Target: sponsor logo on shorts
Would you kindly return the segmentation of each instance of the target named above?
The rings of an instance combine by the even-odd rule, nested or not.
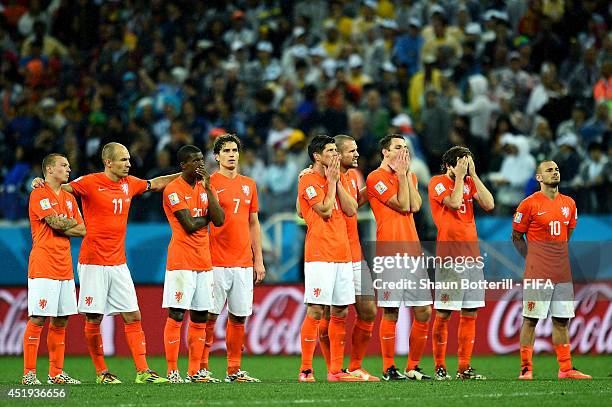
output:
[[[317,298],[319,297],[321,293],[321,289],[319,288],[314,288],[313,291],[313,295]]]
[[[183,292],[181,291],[176,291],[175,294],[175,298],[176,302],[181,302],[183,297]]]
[[[87,306],[91,306],[93,302],[93,297],[91,296],[86,296],[85,299],[85,303]]]
[[[535,301],[528,301],[527,306],[528,311],[530,311],[530,312],[534,310],[536,305]]]
[[[45,308],[47,304],[47,300],[43,298],[41,298],[38,303],[39,303],[40,310],[41,309],[45,309]]]

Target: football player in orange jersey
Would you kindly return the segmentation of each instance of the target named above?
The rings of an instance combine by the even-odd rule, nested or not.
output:
[[[357,202],[346,190],[340,181],[340,161],[334,139],[323,134],[314,137],[308,147],[308,153],[313,163],[311,172],[302,175],[298,182],[298,209],[307,224],[307,232],[305,240],[304,259],[305,291],[304,298],[307,308],[301,331],[302,362],[298,378],[298,382],[315,382],[312,361],[317,339],[319,324],[323,316],[325,306],[330,306],[329,341],[329,356],[328,381],[364,381],[362,377],[352,375],[342,369],[346,331],[345,322],[349,304],[355,304],[355,295],[351,251],[345,218],[344,214],[352,216],[356,214]]]
[[[231,133],[216,137],[213,148],[214,155],[219,164],[219,170],[210,177],[211,184],[216,190],[219,202],[225,213],[225,222],[221,227],[211,226],[210,231],[211,253],[214,277],[213,304],[210,310],[206,327],[206,341],[200,369],[208,369],[208,355],[214,339],[214,329],[217,318],[227,301],[228,309],[228,318],[226,328],[227,366],[226,382],[259,382],[260,380],[249,375],[248,371],[241,370],[241,357],[244,340],[245,319],[252,314],[253,300],[253,286],[262,282],[265,276],[265,269],[262,251],[260,225],[258,215],[259,209],[257,187],[254,180],[239,173],[238,165],[241,147],[240,139]]]
[[[406,141],[401,135],[391,134],[380,140],[381,153],[383,158],[380,167],[369,174],[366,181],[368,199],[376,220],[377,228],[375,261],[384,260],[384,264],[392,263],[391,267],[386,267],[374,282],[378,292],[378,306],[384,309],[379,332],[383,364],[383,380],[389,381],[402,380],[428,380],[432,377],[425,374],[418,365],[420,361],[427,341],[432,300],[430,290],[419,288],[423,282],[428,282],[427,270],[416,260],[421,259],[422,252],[414,220],[414,213],[420,210],[422,200],[419,193],[416,175],[410,171],[410,155]],[[412,307],[414,317],[411,326],[409,352],[407,363],[403,374],[395,367],[396,326],[399,315],[399,309],[402,304],[407,307]],[[409,280],[416,288],[387,289],[382,283],[394,284]],[[400,258],[411,259],[409,265],[396,263],[393,259]]]
[[[347,135],[336,135],[334,139],[340,158],[340,181],[346,191],[352,198],[352,205],[356,212],[349,217],[343,210],[351,249],[353,272],[353,280],[355,288],[355,308],[357,316],[352,335],[352,345],[348,372],[352,375],[361,378],[365,381],[381,381],[378,377],[372,375],[362,368],[362,361],[368,344],[371,337],[377,310],[370,271],[363,256],[359,239],[356,209],[367,202],[367,194],[364,187],[360,189],[359,175],[357,171],[359,154],[355,140]],[[328,332],[330,317],[330,307],[325,305],[324,314],[319,325],[319,342],[329,371],[330,365],[330,348]],[[301,218],[299,196],[296,203],[296,210]],[[312,173],[312,169],[308,168],[301,173],[301,175]]]
[[[464,147],[456,146],[446,151],[442,158],[442,174],[432,177],[429,184],[428,192],[433,219],[438,229],[436,251],[437,258],[446,263],[446,259],[452,259],[452,267],[443,267],[437,265],[435,275],[436,284],[447,282],[457,282],[460,278],[475,282],[484,280],[483,264],[477,261],[480,255],[474,213],[474,198],[484,210],[489,211],[494,208],[494,200],[492,195],[477,175],[470,150]],[[445,360],[448,332],[448,324],[452,311],[460,311],[460,319],[458,331],[458,369],[456,377],[462,379],[484,379],[485,377],[476,373],[470,364],[475,338],[477,309],[485,306],[485,291],[480,289],[451,288],[436,286],[434,307],[436,311],[432,333],[433,352],[436,371],[434,378],[438,380],[449,380]]]
[[[66,327],[69,315],[77,314],[76,294],[70,247],[70,237],[84,237],[86,230],[74,196],[61,188],[61,184],[67,182],[71,170],[67,158],[60,154],[50,154],[43,159],[42,168],[45,179],[45,187],[33,189],[30,195],[29,212],[33,242],[29,260],[28,273],[28,321],[23,337],[24,355],[24,372],[22,384],[29,385],[41,384],[36,375],[36,362],[41,333],[46,319],[50,318],[47,340],[49,355],[49,365],[48,384],[81,384],[78,380],[72,378],[63,371]]]
[[[552,341],[560,368],[558,374],[558,379],[590,379],[593,378],[572,367],[568,327],[570,318],[574,317],[574,299],[568,249],[568,244],[577,222],[577,211],[575,201],[570,197],[559,193],[560,174],[557,164],[549,159],[538,164],[536,171],[536,179],[540,185],[540,190],[523,200],[518,207],[513,220],[512,240],[520,254],[526,259],[523,295],[523,322],[520,335],[521,372],[519,376],[520,380],[531,380],[533,376],[532,356],[535,339],[535,329],[539,319],[545,319],[550,311],[553,324]],[[554,287],[545,285],[548,280]],[[544,287],[536,286],[541,282]]]
[[[127,148],[120,143],[112,142],[103,146],[101,156],[104,166],[104,171],[83,176],[61,186],[64,190],[73,193],[81,198],[83,213],[88,232],[83,241],[79,255],[78,270],[80,285],[78,311],[85,314],[85,336],[89,352],[97,374],[96,382],[100,384],[118,384],[122,382],[115,375],[109,372],[104,358],[103,345],[100,326],[104,315],[121,314],[124,324],[124,331],[136,368],[135,383],[167,383],[167,379],[150,370],[146,358],[146,343],[135,289],[129,269],[126,263],[125,244],[129,208],[134,197],[149,191],[160,191],[180,174],[165,175],[149,180],[145,180],[129,175],[130,165],[130,154]],[[37,177],[31,184],[35,187],[41,187],[45,182]]]
[[[205,343],[205,332],[208,314],[213,304],[213,277],[208,228],[210,221],[217,227],[224,223],[224,213],[216,197],[216,193],[210,184],[210,178],[204,167],[204,158],[201,150],[193,145],[185,145],[178,150],[177,157],[181,167],[181,176],[169,183],[164,190],[163,208],[172,229],[172,237],[169,245],[162,307],[169,309],[164,331],[164,342],[168,371],[167,379],[172,383],[183,383],[178,368],[178,361],[182,323],[186,310],[189,310],[190,318],[187,341],[189,352],[188,374],[185,381],[194,383],[217,382],[206,370],[199,369]]]

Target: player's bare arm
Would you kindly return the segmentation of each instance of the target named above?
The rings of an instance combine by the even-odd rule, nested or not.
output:
[[[492,211],[494,208],[494,199],[491,193],[480,179],[477,174],[472,156],[468,156],[468,173],[474,182],[477,192],[474,197],[484,211]]]
[[[84,237],[86,234],[86,229],[85,224],[81,223],[63,232],[66,236],[73,237]]]
[[[342,211],[345,215],[350,217],[356,215],[358,207],[358,203],[349,193],[343,186],[339,180],[337,183],[337,193]]]
[[[201,182],[205,189],[208,196],[208,215],[210,219],[214,226],[219,227],[223,225],[225,220],[225,214],[221,206],[215,193],[213,193],[210,182],[210,174],[202,167],[195,170],[198,176],[202,177]]]
[[[259,284],[264,280],[266,271],[263,259],[261,239],[261,230],[257,212],[249,214],[249,226],[251,241],[251,247],[253,254],[254,265],[253,268],[254,278],[255,284]]]
[[[368,203],[367,187],[365,186],[358,191],[358,207],[360,207],[367,203]]]
[[[57,215],[49,215],[44,218],[45,222],[52,228],[61,232],[64,232],[76,226],[77,224],[77,219],[67,218]]]
[[[457,160],[457,163],[454,169],[455,181],[453,192],[448,196],[443,199],[443,204],[447,207],[451,209],[455,210],[459,209],[463,202],[463,196],[464,178],[467,173],[468,169],[468,157],[462,157]]]
[[[209,215],[197,217],[193,217],[188,209],[184,209],[174,212],[175,216],[179,221],[184,230],[189,234],[194,233],[203,228],[208,226],[210,219]]]
[[[169,183],[178,177],[182,173],[176,173],[168,175],[161,176],[148,180],[150,187],[145,192],[151,191],[154,192],[159,192],[163,190],[166,186]]]
[[[42,187],[46,184],[43,178],[37,177],[32,180],[31,184],[31,188],[34,189]],[[61,184],[61,188],[65,191],[71,193],[73,193],[73,189],[70,184]]]
[[[525,258],[527,254],[527,243],[525,239],[525,233],[514,230],[513,229],[512,236],[512,240],[515,247],[521,256]]]
[[[411,172],[408,175],[408,182],[410,202],[410,212],[416,213],[420,210],[422,203],[422,199],[419,192],[417,187],[411,176]]]
[[[390,198],[386,203],[391,209],[401,213],[406,213],[410,212],[410,189],[408,176],[409,162],[407,156],[407,151],[404,149],[398,153],[396,159],[389,165],[397,175],[399,184],[398,187],[398,193]]]

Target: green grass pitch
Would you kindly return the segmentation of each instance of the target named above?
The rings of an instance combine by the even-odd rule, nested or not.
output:
[[[146,406],[287,406],[367,406],[404,405],[411,403],[416,406],[440,405],[445,406],[462,405],[466,407],[499,405],[504,406],[587,406],[612,405],[612,355],[594,356],[575,356],[572,363],[595,378],[591,381],[560,381],[556,379],[557,363],[553,355],[537,355],[534,359],[536,381],[522,383],[517,380],[519,360],[517,355],[473,357],[473,365],[490,379],[483,381],[416,382],[346,383],[326,383],[324,363],[320,357],[315,358],[315,375],[319,383],[297,384],[299,357],[273,356],[244,356],[243,368],[262,380],[262,383],[143,385],[132,384],[135,374],[131,358],[108,357],[106,362],[111,370],[125,383],[121,385],[96,385],[91,360],[87,357],[66,357],[65,371],[85,382],[81,386],[70,386],[68,399],[60,402],[45,400],[0,400],[0,405],[22,406],[71,405],[77,406],[110,405],[117,407]],[[22,359],[18,357],[0,357],[0,389],[18,385],[22,371]],[[216,356],[211,359],[210,367],[217,378],[223,378],[225,357]],[[369,357],[364,362],[364,367],[372,373],[378,373],[381,368],[381,358]],[[151,356],[149,365],[161,374],[165,373],[165,359]],[[41,381],[46,379],[48,360],[41,357],[38,361],[38,376]],[[432,373],[432,360],[428,356],[421,364],[428,373]],[[185,375],[187,360],[182,355],[178,365]],[[456,368],[456,359],[448,357],[449,372]],[[399,357],[395,359],[402,368],[406,357]]]

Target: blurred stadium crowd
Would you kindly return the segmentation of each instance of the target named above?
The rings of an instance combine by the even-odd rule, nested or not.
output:
[[[188,1],[1,0],[0,5],[0,220],[26,219],[30,179],[39,175],[42,157],[53,151],[67,154],[74,177],[101,169],[100,148],[108,141],[118,141],[130,148],[133,175],[148,178],[177,171],[176,152],[185,143],[205,147],[210,170],[217,166],[209,149],[214,138],[226,132],[236,133],[244,143],[240,170],[258,182],[263,217],[294,208],[298,172],[309,164],[305,147],[313,134],[349,134],[357,140],[363,175],[379,165],[378,139],[389,132],[401,133],[411,142],[413,165],[424,197],[430,175],[439,171],[440,156],[450,145],[466,145],[475,153],[477,170],[495,190],[497,213],[506,214],[537,187],[532,179],[537,161],[547,156],[558,162],[563,180],[560,191],[573,195],[582,213],[611,213],[612,149],[610,138],[612,103],[612,41],[610,4],[604,0],[440,0],[292,1],[288,0]],[[164,220],[159,194],[141,199],[131,215],[135,220]]]

